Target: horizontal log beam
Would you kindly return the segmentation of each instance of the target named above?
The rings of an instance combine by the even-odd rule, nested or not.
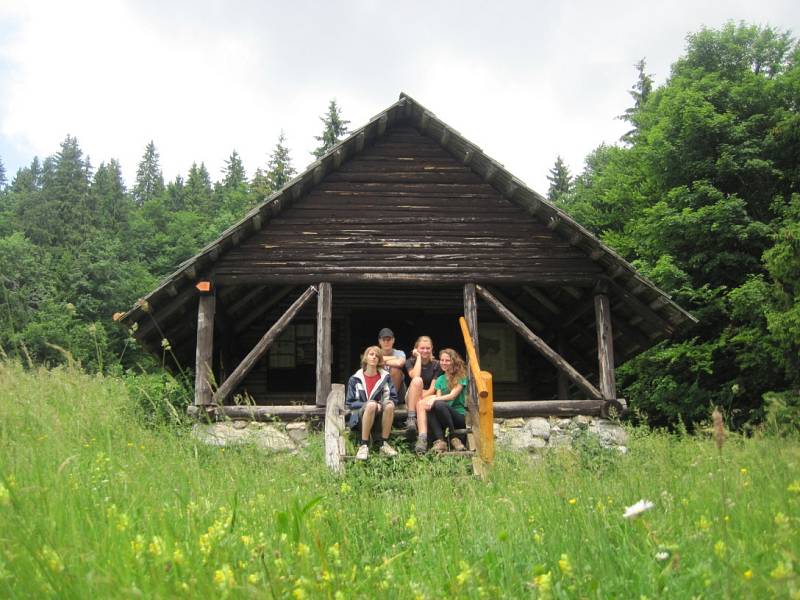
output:
[[[217,406],[210,409],[193,406],[188,407],[187,414],[194,418],[203,418],[207,415],[234,420],[271,421],[278,420],[286,422],[305,420],[322,420],[325,416],[326,408],[309,404],[305,405],[277,405],[269,406],[235,405]],[[494,418],[563,417],[582,415],[599,416],[605,400],[525,400],[523,401],[506,401],[494,402]],[[395,419],[404,420],[407,415],[407,408],[403,404],[395,410]],[[626,406],[625,399],[618,399],[622,406]],[[350,414],[346,410],[345,415]]]

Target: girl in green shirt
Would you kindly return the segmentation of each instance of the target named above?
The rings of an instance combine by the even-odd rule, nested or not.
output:
[[[456,451],[463,451],[465,447],[461,440],[454,434],[455,430],[465,428],[466,396],[468,382],[465,363],[459,354],[451,348],[440,350],[439,361],[443,373],[436,380],[434,385],[435,395],[425,397],[417,404],[419,435],[415,448],[418,453],[424,453],[427,449],[428,438],[427,434],[429,429],[434,440],[432,448],[434,452],[445,452],[448,448],[445,433],[449,439],[451,448]]]

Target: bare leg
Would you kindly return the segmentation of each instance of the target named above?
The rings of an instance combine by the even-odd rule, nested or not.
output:
[[[408,388],[407,399],[407,407],[410,412],[416,410],[417,404],[422,397],[423,391],[423,382],[421,377],[414,377],[412,380]]]
[[[361,440],[369,440],[370,434],[374,423],[378,405],[375,401],[370,401],[365,405],[362,417]]]
[[[391,432],[393,422],[394,414],[394,405],[392,402],[388,402],[383,408],[382,425],[382,436],[384,440],[388,439]]]
[[[420,403],[417,408],[417,422],[418,432],[420,436],[427,435],[427,410],[424,403]]]
[[[401,392],[402,387],[404,378],[403,370],[399,368],[392,367],[389,372],[393,384],[399,396]],[[398,401],[402,401],[402,398],[398,397]]]

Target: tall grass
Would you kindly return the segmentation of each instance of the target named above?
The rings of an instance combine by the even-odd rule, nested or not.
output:
[[[29,371],[6,361],[0,367],[0,597],[60,597],[71,598],[208,596],[304,598],[398,597],[533,598],[725,598],[798,597],[797,561],[800,555],[800,445],[775,438],[747,439],[730,436],[720,455],[710,439],[633,431],[629,455],[606,451],[588,440],[577,451],[552,452],[540,458],[499,451],[490,481],[476,480],[460,459],[418,459],[405,452],[397,459],[350,465],[344,478],[335,478],[325,470],[319,436],[299,455],[266,456],[252,448],[216,449],[199,444],[182,427],[156,427],[143,419],[121,380],[89,376],[70,369]],[[635,519],[623,519],[624,509],[642,498],[656,505]]]

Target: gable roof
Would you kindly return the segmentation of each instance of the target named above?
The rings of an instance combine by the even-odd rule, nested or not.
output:
[[[222,255],[259,231],[287,207],[309,193],[329,174],[339,170],[343,164],[383,137],[395,123],[410,123],[422,134],[433,140],[451,156],[476,174],[507,200],[521,208],[574,248],[584,253],[605,273],[605,282],[612,297],[621,300],[636,314],[652,323],[657,331],[647,336],[650,345],[659,339],[672,334],[680,327],[696,322],[695,318],[675,303],[669,296],[640,274],[625,260],[561,210],[515,177],[500,164],[408,95],[401,94],[399,100],[341,141],[281,189],[275,192],[193,257],[185,261],[156,288],[119,319],[127,327],[140,322],[148,332],[136,336],[142,341],[158,332],[144,318],[149,314],[161,321],[197,298],[194,284],[198,277],[211,269]]]

